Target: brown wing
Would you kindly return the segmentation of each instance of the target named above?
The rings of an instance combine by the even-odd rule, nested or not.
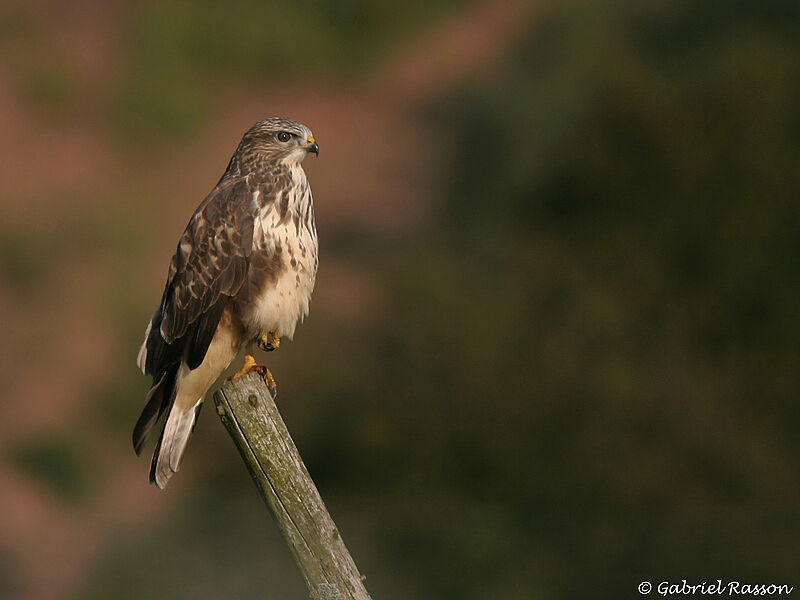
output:
[[[145,363],[145,374],[159,374],[168,364],[185,357],[189,368],[196,368],[202,362],[227,301],[238,292],[246,278],[254,228],[254,211],[251,191],[245,178],[222,180],[196,211],[180,239],[170,263],[167,281],[161,302],[152,319]]]
[[[141,366],[146,374],[153,376],[154,385],[149,394],[146,405],[134,429],[134,445],[138,453],[158,419],[171,402],[175,375],[182,360],[193,370],[202,363],[226,305],[246,281],[253,236],[255,211],[247,178],[223,178],[195,212],[181,237],[170,263],[167,280],[161,301],[153,316],[149,327]]]

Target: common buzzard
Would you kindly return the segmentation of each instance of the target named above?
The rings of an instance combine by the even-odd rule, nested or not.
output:
[[[150,481],[163,489],[179,466],[206,392],[244,346],[245,364],[238,376],[254,367],[253,343],[268,351],[278,347],[282,337],[292,339],[297,323],[307,315],[318,264],[318,245],[311,190],[301,163],[308,153],[320,151],[309,127],[290,120],[273,116],[258,123],[246,132],[218,183],[195,211],[179,241],[169,266],[166,285],[160,302],[146,330],[145,339],[138,356],[138,366],[153,379],[144,408],[133,430],[133,445],[138,455],[162,414],[167,416],[151,462]]]

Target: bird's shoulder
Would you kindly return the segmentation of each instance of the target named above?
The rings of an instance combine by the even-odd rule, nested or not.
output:
[[[234,174],[226,173],[194,212],[180,238],[171,261],[168,274],[168,281],[174,281],[182,273],[204,273],[209,276],[222,264],[237,256],[248,258],[253,248],[253,235],[256,221],[260,213],[274,204],[280,205],[286,200],[287,192],[293,184],[291,172],[280,164],[272,164],[255,171]]]
[[[192,307],[191,313],[201,312],[208,307],[212,299],[220,294],[233,295],[242,283],[252,246],[255,212],[252,206],[253,188],[248,176],[222,178],[193,214],[180,238],[170,262],[167,281],[170,292],[165,300],[170,300],[176,310]]]
[[[248,229],[252,230],[254,211],[250,205],[252,201],[252,186],[247,176],[222,179],[206,197],[193,213],[180,237],[172,259],[168,278],[172,280],[176,273],[183,271],[203,257],[230,254],[240,247],[249,247],[242,238],[247,236]]]

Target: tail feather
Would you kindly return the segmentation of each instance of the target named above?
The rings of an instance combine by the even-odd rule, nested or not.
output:
[[[195,424],[197,415],[202,402],[202,397],[192,406],[187,409],[182,409],[174,404],[171,408],[169,414],[152,459],[150,475],[150,481],[163,490],[172,475],[179,470],[181,461]]]
[[[138,354],[137,359],[137,364],[142,372],[142,373],[146,374],[147,352],[147,342],[151,332],[152,328],[152,321],[150,321],[147,326],[143,342]]]
[[[134,428],[132,438],[134,448],[137,455],[141,454],[143,447],[151,433],[153,428],[161,416],[170,406],[174,400],[176,377],[178,366],[174,365],[166,369],[150,389],[147,395],[145,406]]]
[[[167,343],[161,334],[162,307],[158,307],[146,332],[146,338],[138,357],[138,363],[147,375],[153,375],[153,384],[148,395],[145,406],[133,431],[133,444],[137,453],[141,452],[145,442],[166,412],[166,418],[158,439],[151,463],[150,481],[163,489],[179,467],[203,400],[210,387],[235,357],[242,343],[241,332],[237,326],[233,326],[229,317],[217,324],[213,319],[201,318],[185,336]],[[225,305],[208,307],[218,321],[222,318],[218,313],[225,313]],[[203,346],[203,352],[195,352],[194,346]],[[168,284],[165,295],[170,289]]]

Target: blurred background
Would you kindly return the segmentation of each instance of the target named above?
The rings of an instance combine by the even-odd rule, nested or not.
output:
[[[280,383],[278,406],[375,598],[552,599],[637,597],[638,582],[727,580],[800,585],[800,403],[800,4],[791,0],[503,1],[357,0],[289,2],[92,1],[0,3],[0,379],[0,597],[28,599],[103,599],[304,598],[301,576],[213,409],[204,411],[181,470],[164,493],[147,484],[149,457],[135,458],[129,438],[149,384],[134,365],[145,326],[161,295],[169,257],[192,211],[218,179],[245,129],[266,116],[280,114],[309,124],[321,145],[321,157],[305,163],[315,194],[322,260],[310,317],[292,342],[265,358]]]

